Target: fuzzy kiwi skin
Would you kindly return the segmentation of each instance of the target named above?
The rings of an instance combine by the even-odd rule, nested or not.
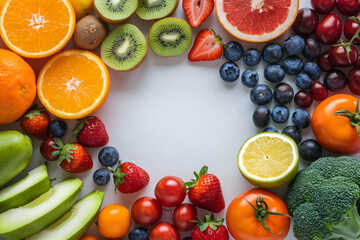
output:
[[[76,46],[83,49],[89,50],[93,50],[99,47],[107,35],[108,31],[108,26],[104,23],[97,17],[90,15],[88,15],[77,21],[73,37],[73,41]]]
[[[108,18],[100,13],[100,12],[97,8],[96,3],[95,5],[95,0],[94,2],[94,8],[97,14],[103,21],[107,23],[114,24],[120,23],[130,18],[135,11],[136,11],[137,7],[135,9],[128,17],[120,20],[113,20]],[[138,1],[135,2],[138,3]]]
[[[143,19],[140,15],[136,14],[138,15],[140,19],[149,21],[153,20],[157,20],[168,17],[172,15],[173,15],[173,14],[176,10],[178,6],[179,2],[179,0],[176,0],[176,1],[175,5],[173,9],[170,13],[165,16],[161,17],[148,19],[144,18]]]

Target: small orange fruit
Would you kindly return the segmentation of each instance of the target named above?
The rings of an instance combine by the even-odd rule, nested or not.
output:
[[[46,109],[54,115],[60,118],[67,119],[79,119],[87,116],[94,112],[104,104],[108,96],[110,85],[109,73],[106,67],[100,58],[96,55],[88,51],[82,50],[65,50],[52,57],[44,66],[39,73],[37,87],[39,99]]]
[[[98,239],[94,237],[89,235],[84,235],[86,236],[82,236],[79,240],[98,240]]]
[[[105,237],[112,239],[117,239],[122,237],[126,235],[130,229],[131,223],[131,219],[130,214],[127,208],[122,205],[118,204],[110,204],[102,209],[99,214],[97,223],[99,232]]]
[[[69,41],[74,31],[76,22],[74,10],[69,0],[10,0],[6,0],[3,5],[0,16],[0,32],[3,39],[8,47],[20,55],[30,58],[40,58],[49,56],[61,50]]]
[[[34,72],[30,65],[26,62],[17,54],[8,50],[0,49],[0,124],[7,124],[15,121],[21,117],[32,104],[36,95],[36,80]]]

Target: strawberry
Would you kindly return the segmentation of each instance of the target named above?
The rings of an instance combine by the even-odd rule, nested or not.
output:
[[[106,145],[108,143],[109,139],[104,123],[97,117],[93,116],[91,116],[80,120],[75,128],[72,133],[76,136],[78,141],[82,146],[89,147],[102,147]]]
[[[80,144],[76,142],[71,142],[73,143],[69,143],[63,144],[58,161],[58,162],[63,169],[68,172],[75,173],[81,173],[90,170],[93,166],[93,162],[91,157],[84,147],[80,145]],[[57,144],[61,146],[61,144],[57,143]]]
[[[212,12],[214,8],[214,0],[183,0],[183,8],[189,23],[192,27],[197,27],[201,25],[210,15]]]
[[[215,175],[211,174],[207,174],[208,167],[204,166],[199,173],[193,172],[197,179],[191,179],[191,181],[184,184],[187,188],[188,192],[188,196],[191,203],[200,208],[203,208],[212,212],[217,213],[221,211],[225,208],[225,203],[222,192],[220,183],[218,179]]]
[[[229,238],[229,234],[226,227],[223,225],[224,219],[215,219],[213,214],[210,219],[210,216],[205,214],[204,221],[205,222],[201,221],[198,217],[198,223],[196,227],[194,229],[192,233],[192,240],[228,240]]]
[[[23,117],[20,123],[21,127],[25,132],[34,137],[40,140],[45,140],[49,135],[49,125],[51,121],[49,113],[43,109],[37,109],[30,112]]]
[[[149,176],[147,172],[133,163],[128,162],[124,162],[124,163],[119,162],[119,163],[115,171],[115,173],[109,166],[109,170],[113,173],[113,177],[115,186],[120,192],[125,193],[133,193],[139,191],[145,187],[149,182]]]
[[[189,61],[209,61],[214,60],[220,58],[223,52],[223,48],[224,44],[222,41],[220,36],[215,34],[215,32],[211,29],[205,29],[201,31],[200,31],[197,36],[195,40],[192,48],[189,53],[188,57]]]

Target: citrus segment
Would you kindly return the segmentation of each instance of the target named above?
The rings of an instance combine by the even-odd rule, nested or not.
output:
[[[62,49],[69,41],[74,31],[76,22],[75,18],[75,14],[70,2],[67,0],[36,0],[7,0],[1,10],[0,27],[1,36],[8,47],[17,53],[25,57],[36,58],[46,57],[55,53]]]
[[[108,95],[110,84],[109,75],[107,69],[99,57],[90,52],[82,50],[67,50],[56,55],[48,61],[41,71],[38,78],[38,96],[45,108],[56,116],[67,119],[76,119],[85,117],[95,111],[105,102]]]
[[[215,7],[220,22],[229,33],[238,38],[243,40],[255,42],[262,42],[270,40],[279,36],[289,28],[295,19],[298,11],[298,0],[216,0]]]

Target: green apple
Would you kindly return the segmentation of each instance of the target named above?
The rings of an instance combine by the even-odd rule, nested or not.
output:
[[[42,230],[54,222],[70,209],[80,195],[82,184],[82,180],[75,178],[71,179],[68,179],[56,184],[46,192],[39,197],[27,204],[18,208],[12,209],[9,210],[0,214],[0,236],[10,240],[19,240],[30,236]]]
[[[51,225],[40,232],[33,235],[24,240],[65,240],[77,240],[83,235],[93,222],[101,206],[104,197],[104,193],[98,190],[95,190],[74,204],[72,208],[59,219]]]
[[[28,203],[41,195],[50,189],[50,181],[48,177],[47,168],[45,165],[42,165],[29,172],[27,176],[21,180],[2,190],[0,190],[0,213],[4,212],[10,209],[19,207]]]
[[[20,173],[28,164],[31,158],[33,148],[29,137],[17,131],[11,130],[7,131],[0,131],[0,187],[5,184]]]

